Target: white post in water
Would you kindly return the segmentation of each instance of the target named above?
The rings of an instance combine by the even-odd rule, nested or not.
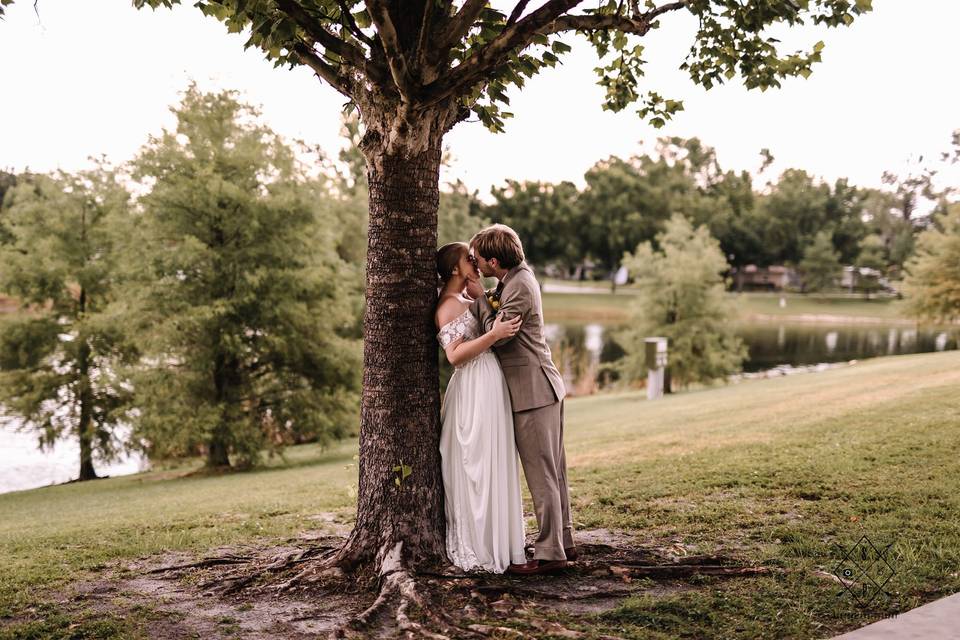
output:
[[[645,341],[645,358],[648,371],[647,380],[647,399],[655,399],[663,396],[664,386],[664,373],[667,362],[667,349],[668,339],[664,337],[647,337]]]

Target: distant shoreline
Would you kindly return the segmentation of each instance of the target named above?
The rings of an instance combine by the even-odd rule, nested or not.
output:
[[[745,321],[770,322],[776,321],[787,322],[816,323],[845,324],[884,324],[907,325],[917,325],[916,321],[911,319],[898,317],[853,316],[838,314],[779,314],[745,313],[740,317]]]

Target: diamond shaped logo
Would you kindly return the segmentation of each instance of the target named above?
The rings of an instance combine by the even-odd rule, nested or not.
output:
[[[866,607],[880,595],[891,596],[884,588],[896,573],[889,561],[887,555],[893,543],[881,548],[875,544],[864,534],[851,548],[845,549],[836,545],[843,554],[833,570],[833,575],[837,577],[844,588],[838,595],[849,593],[860,607]]]

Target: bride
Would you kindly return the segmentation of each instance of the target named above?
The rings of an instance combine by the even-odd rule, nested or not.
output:
[[[507,386],[497,358],[490,349],[493,343],[518,332],[521,321],[519,317],[506,321],[498,317],[490,331],[482,335],[478,321],[469,310],[471,300],[463,295],[465,289],[477,295],[482,295],[476,263],[466,243],[450,243],[437,251],[437,267],[441,288],[435,319],[439,330],[438,339],[455,371],[448,384],[441,414],[442,428],[440,445],[447,529],[446,546],[448,555],[453,564],[465,570],[480,569],[501,574],[512,564],[524,564],[524,526],[512,411]]]

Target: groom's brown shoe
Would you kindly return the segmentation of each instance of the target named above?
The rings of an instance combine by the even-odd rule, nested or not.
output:
[[[522,564],[510,564],[505,573],[516,575],[530,575],[535,574],[540,562],[536,560],[532,560]]]
[[[572,546],[570,547],[564,548],[564,553],[568,561],[576,561],[579,557],[579,552],[576,546]]]
[[[565,569],[568,565],[568,560],[539,560],[539,564],[537,572],[539,574],[550,573]]]
[[[554,572],[566,568],[568,564],[566,560],[539,560],[535,559],[523,564],[512,564],[507,568],[507,573],[518,575],[537,575]]]

